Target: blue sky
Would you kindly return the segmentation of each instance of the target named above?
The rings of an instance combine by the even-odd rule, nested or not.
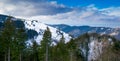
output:
[[[120,27],[120,0],[0,0],[0,14],[2,14],[11,15],[16,17],[28,19],[33,20],[38,20],[44,23],[51,24],[64,24],[78,26],[86,25],[90,26],[107,27]]]
[[[73,6],[71,7],[78,7],[76,6],[82,7],[87,6],[93,4],[97,7],[100,8],[105,8],[113,6],[114,7],[119,7],[120,5],[120,0],[50,0],[53,1],[57,1],[59,5],[60,4],[63,4],[67,6],[71,6],[69,7]]]

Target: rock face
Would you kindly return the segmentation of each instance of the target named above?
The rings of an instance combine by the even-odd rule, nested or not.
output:
[[[97,60],[101,55],[106,48],[110,46],[112,46],[112,45],[114,42],[112,38],[113,37],[103,35],[93,34],[84,34],[86,35],[82,35],[80,38],[76,39],[79,46],[78,46],[81,52],[81,53],[84,57],[86,61],[97,61]]]
[[[89,45],[89,52],[87,53],[89,53],[88,57],[88,61],[90,61],[94,60],[94,61],[98,59],[98,56],[99,58],[102,53],[105,47],[109,46],[111,43],[109,39],[105,40],[107,41],[101,40],[101,41],[97,39],[96,40],[92,40],[89,44],[88,47]],[[99,41],[100,41],[100,42],[99,43]]]

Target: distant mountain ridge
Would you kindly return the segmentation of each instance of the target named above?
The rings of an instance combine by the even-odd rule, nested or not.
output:
[[[120,28],[116,28],[104,27],[98,27],[84,26],[71,26],[63,24],[60,24],[56,25],[49,25],[51,26],[59,29],[73,36],[73,37],[77,37],[85,33],[94,33],[105,34],[113,36],[118,39],[120,40]]]

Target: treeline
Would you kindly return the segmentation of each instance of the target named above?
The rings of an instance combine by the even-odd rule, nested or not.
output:
[[[0,61],[88,61],[86,57],[82,54],[82,49],[80,49],[80,47],[81,43],[88,47],[88,42],[85,41],[88,40],[89,40],[90,35],[86,34],[79,37],[75,39],[71,39],[68,43],[65,43],[65,39],[63,34],[58,43],[54,44],[52,39],[51,36],[52,36],[49,28],[47,26],[47,28],[44,33],[43,36],[43,37],[40,43],[37,43],[35,39],[32,39],[32,41],[30,45],[29,44],[27,40],[28,39],[27,36],[26,31],[24,27],[18,28],[14,25],[14,20],[13,22],[12,17],[9,17],[4,23],[3,27],[1,28],[0,29]],[[120,54],[119,50],[120,52],[120,42],[115,40],[114,38],[115,42],[111,47],[107,47],[103,52],[100,57],[99,56],[97,61],[118,61],[120,60],[119,58]],[[87,53],[86,56],[88,55]],[[89,48],[88,49],[89,51]]]

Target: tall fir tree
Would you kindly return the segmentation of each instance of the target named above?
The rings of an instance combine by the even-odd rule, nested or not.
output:
[[[33,59],[33,61],[39,61],[39,59],[38,52],[39,54],[38,50],[39,46],[35,40],[33,40],[32,43],[32,49],[33,53],[32,51]]]
[[[49,51],[52,40],[51,42],[51,33],[49,28],[47,26],[47,28],[44,33],[43,36],[43,38],[40,45],[40,53],[39,57],[40,55],[40,60],[43,61],[49,61],[50,57],[49,59],[50,56],[50,52],[49,54],[50,51]]]
[[[76,59],[76,54],[75,56],[76,49],[76,45],[74,39],[72,38],[67,44],[67,46],[69,54],[70,61],[75,61]]]
[[[68,51],[65,43],[65,39],[63,35],[62,33],[62,37],[61,37],[59,42],[58,43],[54,48],[53,54],[54,53],[53,57],[53,61],[68,61]]]
[[[4,21],[4,26],[2,30],[1,31],[0,37],[1,36],[0,38],[2,42],[1,41],[0,45],[2,45],[3,49],[2,50],[4,53],[4,58],[5,56],[4,60],[7,61],[12,61],[10,60],[14,61],[18,61],[18,60],[22,61],[21,58],[22,55],[21,54],[23,50],[24,49],[26,44],[25,45],[26,37],[26,33],[23,26],[23,28],[16,28],[13,19],[12,21],[13,17],[9,16],[5,22]]]
[[[16,60],[22,61],[23,54],[25,47],[26,49],[26,44],[27,36],[24,28],[17,28],[15,34],[14,48],[14,50],[17,52],[14,54],[19,54],[17,55],[18,59]]]
[[[2,35],[1,38],[3,40],[3,44],[5,48],[4,47],[5,57],[6,57],[7,54],[7,59],[9,61],[11,60],[11,54],[10,56],[11,52],[11,49],[13,45],[12,41],[13,43],[14,39],[15,34],[14,36],[15,29],[14,25],[12,19],[11,21],[12,17],[10,15],[4,23],[4,27],[1,34]],[[5,60],[6,60],[6,59],[5,59]]]

